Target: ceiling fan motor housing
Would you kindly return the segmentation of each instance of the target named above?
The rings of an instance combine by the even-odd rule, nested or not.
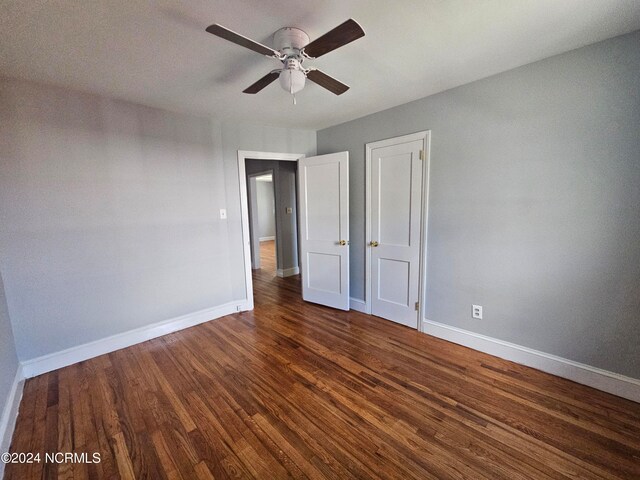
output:
[[[292,55],[296,56],[300,55],[300,50],[309,43],[309,36],[304,31],[297,28],[288,27],[275,31],[273,42],[274,48],[287,56]]]

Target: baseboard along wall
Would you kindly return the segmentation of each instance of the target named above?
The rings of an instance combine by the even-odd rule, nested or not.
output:
[[[23,365],[18,365],[16,373],[0,419],[0,453],[8,452],[14,432],[24,385]],[[4,463],[0,461],[0,479],[4,474]]]
[[[640,403],[640,380],[615,373],[522,346],[440,323],[424,319],[422,331],[427,334],[467,347],[523,365],[531,367],[585,385]]]
[[[640,403],[640,380],[540,351],[426,319],[422,323],[422,332],[463,346],[543,371],[624,398]],[[363,300],[350,297],[350,309],[367,314],[369,305]]]
[[[187,328],[234,313],[249,310],[247,301],[236,301],[149,325],[57,352],[22,362],[23,373],[25,378],[29,378],[39,375],[101,355]]]
[[[292,267],[294,268],[282,269],[277,269],[276,273],[278,277],[282,277],[282,278],[290,276],[297,275],[300,273],[299,267]]]
[[[363,313],[368,313],[367,310],[367,305],[365,301],[351,297],[350,300],[350,309]]]

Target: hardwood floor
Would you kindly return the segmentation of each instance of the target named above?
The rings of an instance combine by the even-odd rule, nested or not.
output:
[[[254,272],[256,310],[229,316],[27,380],[11,451],[16,452],[53,452],[100,453],[101,463],[7,465],[6,479],[65,478],[146,478],[157,479],[266,478],[467,478],[471,479],[640,478],[640,405],[608,394],[434,338],[384,320],[354,312],[342,312],[301,302],[298,277],[277,278],[271,270]]]
[[[273,273],[275,276],[276,269],[275,242],[276,241],[270,240],[272,241],[266,241],[260,242],[260,255],[261,273]]]

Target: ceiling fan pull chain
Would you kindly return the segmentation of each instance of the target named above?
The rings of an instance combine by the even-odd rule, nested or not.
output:
[[[290,92],[293,97],[293,105],[296,105],[296,99],[294,90],[293,86],[293,82],[291,78],[290,79]],[[291,76],[291,72],[289,72],[290,78]]]

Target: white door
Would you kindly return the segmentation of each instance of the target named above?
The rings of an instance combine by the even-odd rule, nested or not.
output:
[[[424,139],[417,139],[414,135],[371,144],[369,161],[370,173],[370,240],[368,248],[370,252],[371,290],[371,310],[373,314],[417,329],[420,274],[421,215],[423,170],[421,152],[424,148]]]
[[[300,227],[300,241],[302,268],[302,294],[304,300],[344,310],[349,310],[349,222],[348,159],[348,151],[320,156],[299,159]]]

